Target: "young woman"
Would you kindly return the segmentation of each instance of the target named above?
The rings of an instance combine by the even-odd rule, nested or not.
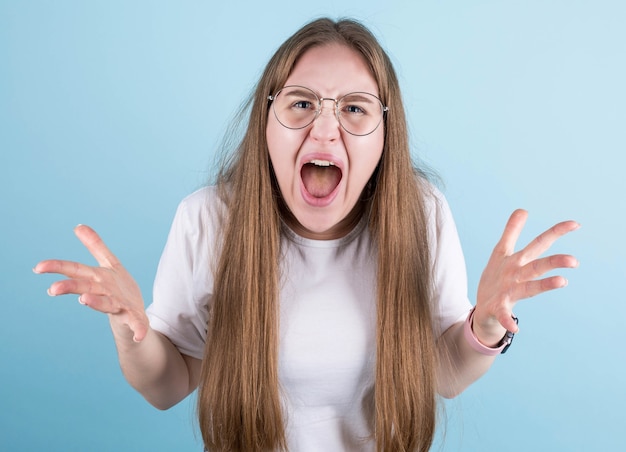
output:
[[[557,224],[517,253],[513,249],[527,215],[522,209],[513,213],[481,279],[474,309],[467,300],[465,266],[455,226],[444,198],[412,164],[405,120],[398,82],[390,60],[371,33],[356,21],[319,19],[301,28],[280,47],[265,69],[251,101],[247,131],[214,185],[195,192],[180,204],[156,276],[153,301],[146,313],[139,287],[91,228],[79,225],[74,232],[97,259],[99,267],[58,260],[41,261],[34,270],[39,273],[59,273],[69,278],[51,284],[49,295],[79,294],[79,302],[109,315],[123,371],[129,382],[154,406],[166,410],[198,388],[198,416],[207,450],[336,450],[427,451],[435,430],[437,396],[454,397],[482,375],[518,329],[511,311],[517,300],[566,285],[563,276],[541,277],[550,270],[577,266],[577,260],[569,254],[538,258],[559,237],[579,227],[573,220]]]

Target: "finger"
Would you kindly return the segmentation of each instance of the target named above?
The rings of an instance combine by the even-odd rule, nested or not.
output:
[[[105,295],[99,295],[88,293],[80,296],[78,302],[100,312],[112,315],[118,315],[125,320],[123,321],[130,329],[133,333],[133,340],[140,343],[145,337],[150,326],[144,311],[140,312],[124,310],[121,306],[110,297]]]
[[[579,266],[579,261],[574,256],[562,254],[558,254],[534,260],[522,267],[519,272],[519,281],[529,281],[540,277],[550,271],[560,268],[575,268]]]
[[[524,282],[518,285],[514,291],[512,298],[516,300],[533,297],[542,293],[552,290],[567,287],[568,281],[564,276],[557,275],[542,279]]]
[[[145,317],[140,318],[135,316],[132,316],[129,322],[129,328],[133,331],[134,335],[133,340],[136,342],[141,342],[145,337],[147,335],[149,323],[143,318]]]
[[[110,314],[119,314],[122,310],[119,304],[115,301],[109,295],[87,292],[80,295],[79,300],[82,304],[86,305],[95,310],[103,313]]]
[[[98,262],[100,266],[112,268],[120,264],[115,255],[111,252],[97,233],[91,228],[85,225],[78,225],[74,230],[76,235]]]
[[[502,314],[498,318],[499,323],[508,331],[513,332],[511,333],[516,333],[520,330],[519,329],[517,324],[513,318],[511,313],[507,312]]]
[[[50,259],[52,260],[45,260],[38,263],[33,269],[34,272],[38,274],[43,273],[57,273],[71,278],[86,279],[93,277],[95,273],[93,267],[75,262],[71,261],[59,260]]]
[[[527,211],[520,209],[516,209],[512,214],[508,220],[500,240],[493,252],[504,255],[510,255],[514,253],[516,243],[525,224],[528,215]]]
[[[66,279],[68,280],[57,281],[52,284],[48,290],[48,294],[51,296],[56,296],[70,294],[84,294],[88,293],[95,294],[105,294],[104,288],[98,283],[89,279],[84,280],[72,279]]]
[[[578,229],[581,226],[576,222],[571,220],[558,223],[538,236],[523,249],[519,254],[527,260],[531,260],[536,258],[550,248],[557,239],[568,233]]]

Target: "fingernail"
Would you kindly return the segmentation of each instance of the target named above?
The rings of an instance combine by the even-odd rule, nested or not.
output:
[[[81,305],[86,305],[86,304],[82,299],[82,295],[78,297],[78,300]]]
[[[40,274],[40,272],[36,270],[36,267],[35,267],[32,269],[33,273],[38,274]]]
[[[55,294],[51,293],[51,291],[49,287],[47,290],[47,294],[52,297],[56,296]]]

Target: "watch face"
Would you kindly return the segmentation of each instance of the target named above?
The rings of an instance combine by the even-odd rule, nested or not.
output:
[[[501,352],[501,354],[505,353],[511,345],[515,334],[507,330],[507,331],[500,344],[500,346],[504,345],[504,347]],[[516,324],[518,324],[518,318],[514,316],[513,317],[513,318]]]

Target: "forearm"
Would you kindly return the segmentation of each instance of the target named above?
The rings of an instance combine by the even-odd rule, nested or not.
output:
[[[437,374],[438,382],[437,388],[440,395],[447,398],[451,398],[457,396],[478,379],[489,369],[495,358],[481,353],[472,348],[464,336],[464,322],[458,322],[445,331],[437,342],[438,362]]]
[[[197,382],[197,373],[195,367],[189,365],[190,358],[182,355],[169,339],[151,328],[149,328],[145,338],[140,342],[134,342],[133,333],[124,325],[118,325],[116,321],[111,318],[111,326],[116,344],[121,368],[124,375],[130,385],[143,395],[146,400],[154,406],[160,409],[167,409],[179,402],[195,389]]]

